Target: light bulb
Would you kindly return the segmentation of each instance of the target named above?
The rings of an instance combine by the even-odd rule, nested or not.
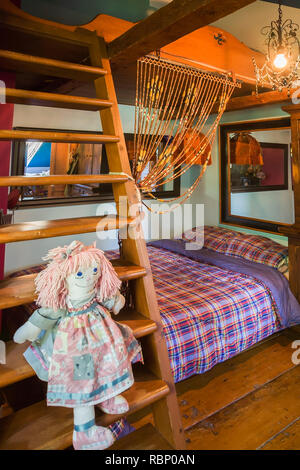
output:
[[[278,53],[275,58],[273,62],[274,66],[279,69],[283,69],[287,64],[287,59],[284,53]]]

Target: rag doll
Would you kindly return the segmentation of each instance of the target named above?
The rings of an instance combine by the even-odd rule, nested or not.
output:
[[[125,413],[128,409],[128,403],[120,393],[131,387],[134,381],[131,363],[141,352],[140,346],[134,337],[130,328],[115,322],[111,317],[109,309],[116,315],[124,305],[124,297],[119,293],[120,282],[112,266],[102,251],[96,248],[95,244],[88,247],[76,240],[68,246],[51,249],[45,259],[48,263],[45,269],[39,273],[36,279],[37,301],[38,308],[24,325],[17,330],[14,336],[15,343],[22,343],[27,340],[33,342],[23,354],[40,379],[48,382],[47,393],[47,405],[52,406],[60,406],[73,408],[74,418],[73,445],[76,450],[98,450],[107,448],[113,443],[114,437],[110,429],[95,425],[95,406],[99,407],[104,413],[113,414]]]

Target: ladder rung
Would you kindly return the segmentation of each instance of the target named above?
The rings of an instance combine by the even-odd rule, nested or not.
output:
[[[94,98],[88,98],[79,96],[75,96],[51,93],[32,91],[8,88],[0,88],[0,95],[6,103],[52,107],[61,108],[66,108],[82,110],[95,111],[111,107],[113,103],[111,101]]]
[[[73,423],[73,414],[71,409],[60,407],[47,407],[45,402],[43,401],[23,409],[1,420],[0,437],[0,449],[31,450],[43,450],[64,449],[68,447],[72,444]],[[128,414],[135,412],[145,407],[166,396],[169,392],[168,385],[163,381],[157,378],[143,367],[138,365],[134,367],[135,383],[131,388],[122,393],[129,403],[130,407]],[[107,426],[118,419],[119,415],[113,415],[103,414],[99,412],[96,421],[98,425]]]
[[[85,233],[95,232],[96,230],[101,231],[119,229],[135,223],[135,219],[131,217],[108,216],[97,217],[99,216],[63,219],[44,221],[36,221],[5,225],[0,226],[0,243],[7,243],[53,237]]]
[[[128,280],[132,280],[140,278],[146,275],[147,273],[146,269],[144,267],[135,265],[132,264],[120,259],[115,259],[117,260],[111,260],[111,262],[115,269],[117,273],[120,280],[124,281]],[[1,286],[1,281],[0,284]],[[1,290],[0,293],[1,295]]]
[[[37,274],[30,274],[12,278],[7,278],[0,282],[0,310],[33,302],[36,298],[34,281]],[[136,279],[142,277],[147,273],[145,268],[127,263],[125,261],[117,260],[112,260],[112,262],[120,280],[124,281]]]
[[[148,335],[156,331],[157,327],[156,323],[151,319],[145,317],[138,312],[132,309],[123,309],[118,315],[114,317],[115,321],[129,326],[133,332],[136,338],[140,338]]]
[[[128,175],[107,174],[91,175],[84,174],[82,175],[61,175],[39,176],[16,176],[0,177],[0,187],[17,186],[29,186],[36,185],[40,186],[44,185],[69,184],[76,184],[109,183],[120,183],[128,181]]]
[[[73,79],[81,81],[87,81],[94,80],[102,76],[108,74],[106,70],[99,67],[90,66],[63,61],[41,57],[34,56],[13,51],[0,49],[0,57],[1,69],[6,69],[23,72],[33,72],[40,74],[54,76],[64,78]]]
[[[117,450],[126,450],[130,449],[131,451],[142,450],[150,451],[151,450],[173,450],[173,448],[153,426],[150,422],[137,430],[116,441],[109,449],[110,451]]]
[[[36,375],[34,371],[24,358],[23,354],[28,347],[30,343],[18,344],[11,341],[6,344],[6,364],[0,366],[0,388],[4,387],[23,380],[27,378]],[[128,325],[132,330],[135,337],[140,338],[145,336],[155,331],[157,327],[154,321],[143,316],[134,310],[128,309],[120,312],[115,318],[116,321],[122,324]]]
[[[60,132],[46,131],[35,131],[13,130],[0,130],[0,141],[15,140],[21,140],[51,142],[62,142],[69,143],[67,142],[76,143],[86,142],[93,143],[114,143],[119,142],[119,137],[110,135],[87,133]]]

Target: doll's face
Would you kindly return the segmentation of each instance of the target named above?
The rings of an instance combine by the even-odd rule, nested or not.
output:
[[[95,264],[87,268],[82,269],[80,268],[75,272],[69,275],[66,279],[67,288],[70,299],[74,300],[78,300],[85,299],[95,290],[95,286],[98,280],[101,273],[99,265]]]

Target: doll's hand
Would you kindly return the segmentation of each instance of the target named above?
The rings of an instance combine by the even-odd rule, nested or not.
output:
[[[101,304],[116,315],[118,314],[120,310],[124,307],[125,303],[125,299],[123,295],[118,292],[114,297],[107,299],[105,299]]]
[[[14,335],[13,339],[15,343],[16,343],[20,344],[25,342],[26,340],[31,341],[35,341],[39,335],[42,330],[28,321],[18,329]]]
[[[124,306],[125,304],[125,299],[123,295],[119,293],[115,296],[115,301],[113,307],[112,306],[112,311],[116,316]]]

